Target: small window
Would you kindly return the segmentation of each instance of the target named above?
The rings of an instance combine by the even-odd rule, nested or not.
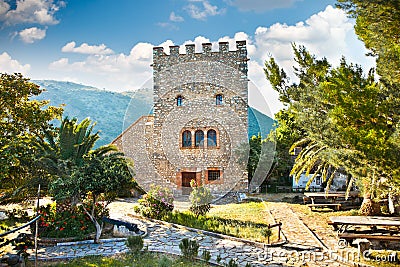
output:
[[[216,95],[216,105],[222,105],[223,103],[223,96],[221,94],[217,94],[219,95]]]
[[[212,130],[208,130],[207,135],[207,147],[216,147],[217,145],[217,135],[215,130],[211,129]]]
[[[220,180],[220,171],[218,170],[208,170],[208,181],[213,181]]]
[[[316,185],[321,185],[321,177],[319,176],[317,177],[316,178]]]
[[[182,134],[182,147],[191,147],[192,145],[192,141],[191,132],[187,130],[185,130]]]
[[[177,96],[176,101],[176,105],[178,106],[182,106],[183,99],[182,96]]]
[[[195,133],[195,146],[198,147],[202,147],[204,144],[204,132],[201,130],[197,130]]]

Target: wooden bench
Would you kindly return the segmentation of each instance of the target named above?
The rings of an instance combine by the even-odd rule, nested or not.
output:
[[[312,210],[314,210],[314,208],[334,208],[334,210],[340,210],[340,209],[342,205],[343,204],[337,203],[315,203],[313,204],[307,204],[308,207]]]
[[[359,239],[377,240],[382,241],[395,241],[399,242],[400,240],[400,236],[381,235],[365,234],[347,233],[339,233],[338,236],[339,238],[348,240]]]

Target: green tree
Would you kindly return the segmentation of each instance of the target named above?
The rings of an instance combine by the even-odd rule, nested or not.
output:
[[[392,185],[398,180],[399,148],[395,141],[397,131],[391,119],[391,101],[388,97],[386,88],[376,81],[373,71],[365,75],[360,66],[348,64],[343,58],[339,67],[333,68],[326,59],[317,59],[303,47],[298,48],[293,46],[296,61],[298,65],[295,69],[295,73],[300,82],[290,84],[284,71],[277,65],[273,59],[266,63],[266,74],[272,85],[280,94],[281,100],[285,102],[289,110],[294,116],[296,122],[305,133],[304,138],[293,145],[291,149],[298,146],[302,146],[303,150],[297,158],[292,172],[298,179],[303,172],[309,173],[313,170],[316,174],[320,173],[329,186],[336,171],[343,169],[355,179],[363,182],[365,194],[376,194],[376,190],[383,183]]]
[[[66,116],[61,122],[55,134],[51,133],[46,135],[46,139],[40,144],[41,149],[40,158],[43,168],[47,169],[48,172],[56,176],[69,176],[76,169],[80,167],[84,164],[84,157],[92,153],[99,155],[103,155],[112,151],[116,151],[116,147],[110,145],[106,145],[93,150],[96,141],[100,139],[99,132],[92,133],[95,125],[89,118],[86,118],[79,123],[76,118],[70,119]]]
[[[95,242],[99,242],[103,226],[101,222],[101,214],[96,217],[95,208],[101,197],[105,199],[104,208],[106,208],[110,202],[114,200],[118,192],[123,188],[136,189],[143,192],[133,179],[132,174],[132,163],[124,157],[122,153],[117,152],[117,148],[113,145],[106,145],[93,150],[94,145],[99,138],[99,132],[93,133],[94,122],[87,118],[78,123],[77,118],[71,119],[65,118],[61,123],[56,135],[49,136],[41,145],[42,150],[41,161],[43,168],[47,169],[54,177],[50,185],[50,191],[58,202],[63,203],[69,203],[71,200],[74,205],[82,204],[82,203],[90,193],[90,210],[82,206],[96,228]]]
[[[296,123],[294,115],[288,109],[283,109],[278,112],[275,116],[275,120],[277,121],[275,130],[271,131],[267,138],[276,145],[275,149],[274,160],[270,173],[270,177],[273,179],[280,180],[283,182],[288,182],[290,177],[290,172],[292,167],[294,163],[294,158],[293,153],[289,152],[292,145],[296,142],[300,140],[304,137],[305,133]]]
[[[400,26],[400,3],[396,0],[370,0],[366,1],[360,0],[338,0],[337,6],[347,11],[350,16],[356,19],[355,30],[357,35],[364,43],[366,47],[371,50],[370,55],[376,57],[377,68],[377,72],[380,77],[381,82],[387,85],[399,87],[400,81],[400,34],[399,30]]]
[[[36,144],[45,139],[46,133],[52,134],[55,128],[50,122],[54,119],[61,116],[63,110],[59,107],[48,106],[49,101],[42,101],[32,100],[31,98],[40,94],[44,90],[19,74],[10,74],[2,73],[0,76],[0,103],[1,107],[0,112],[0,191],[1,201],[19,200],[35,192],[37,185],[48,178],[47,173],[38,168],[36,158],[38,151]]]
[[[101,220],[102,214],[96,216],[95,209],[100,199],[104,200],[104,209],[114,200],[121,189],[126,187],[139,189],[139,187],[132,177],[132,163],[120,153],[114,152],[115,153],[101,154],[91,153],[84,157],[82,165],[73,171],[70,176],[61,176],[51,184],[51,190],[56,200],[63,200],[67,198],[75,198],[76,204],[81,204],[89,194],[90,210],[83,205],[85,212],[93,223],[96,229],[96,234],[94,240],[98,244],[103,228],[103,224]]]

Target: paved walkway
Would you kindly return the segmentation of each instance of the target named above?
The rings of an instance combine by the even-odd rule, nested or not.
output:
[[[223,239],[206,235],[200,232],[195,232],[184,229],[180,229],[162,224],[146,220],[140,220],[147,228],[148,234],[144,239],[144,245],[151,251],[180,254],[179,243],[185,237],[197,240],[200,245],[199,254],[206,249],[211,253],[211,262],[216,263],[219,256],[221,259],[220,264],[227,263],[230,259],[234,259],[240,266],[244,266],[249,262],[253,267],[260,266],[284,266],[287,260],[287,256],[294,252],[292,250],[277,248],[270,248],[266,249],[251,245],[244,242],[229,240],[231,239]],[[114,255],[120,253],[128,252],[123,240],[118,239],[100,244],[79,244],[67,246],[63,246],[41,247],[38,252],[39,259],[54,259],[71,258],[92,255]],[[117,209],[111,208],[112,213],[110,217],[121,220],[134,222],[139,219],[129,216],[130,210],[126,204],[120,203]]]
[[[187,229],[176,228],[146,220],[139,221],[147,228],[148,234],[144,239],[144,243],[148,250],[169,253],[180,254],[179,243],[185,237],[198,240],[200,247],[200,255],[206,248],[211,254],[211,262],[216,263],[219,256],[222,260],[220,263],[226,263],[231,259],[235,259],[240,266],[244,266],[249,263],[253,266],[343,266],[346,265],[330,258],[327,250],[303,223],[297,215],[284,203],[270,203],[268,207],[272,216],[278,221],[283,222],[283,231],[288,240],[288,244],[281,247],[273,247],[266,249],[240,241],[219,238],[206,235],[201,232],[188,231]],[[44,259],[67,258],[80,257],[90,255],[114,255],[120,253],[128,252],[123,240],[119,239],[114,239],[109,242],[105,242],[101,244],[84,244],[65,246],[41,247],[39,250],[39,258]],[[138,219],[128,215],[133,213],[132,208],[132,203],[128,201],[112,203],[110,207],[110,217],[126,221],[137,222]],[[307,265],[300,264],[307,262]]]

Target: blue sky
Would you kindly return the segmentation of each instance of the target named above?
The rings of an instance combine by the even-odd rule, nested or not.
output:
[[[31,79],[51,79],[75,82],[115,91],[135,90],[151,78],[151,54],[153,46],[183,45],[189,43],[213,42],[215,48],[218,41],[228,41],[233,45],[235,40],[247,39],[250,60],[249,76],[253,84],[263,94],[273,114],[282,107],[277,100],[277,94],[269,87],[262,70],[263,64],[270,55],[274,56],[281,65],[290,71],[293,63],[290,45],[293,42],[304,45],[318,56],[326,56],[334,65],[338,63],[342,55],[367,68],[373,66],[373,61],[364,56],[366,52],[362,43],[357,39],[353,29],[354,22],[341,11],[334,8],[335,1],[327,0],[159,0],[148,1],[140,0],[67,0],[63,1],[49,0],[0,0],[0,72],[20,72]],[[256,108],[263,110],[262,103],[255,103]]]

